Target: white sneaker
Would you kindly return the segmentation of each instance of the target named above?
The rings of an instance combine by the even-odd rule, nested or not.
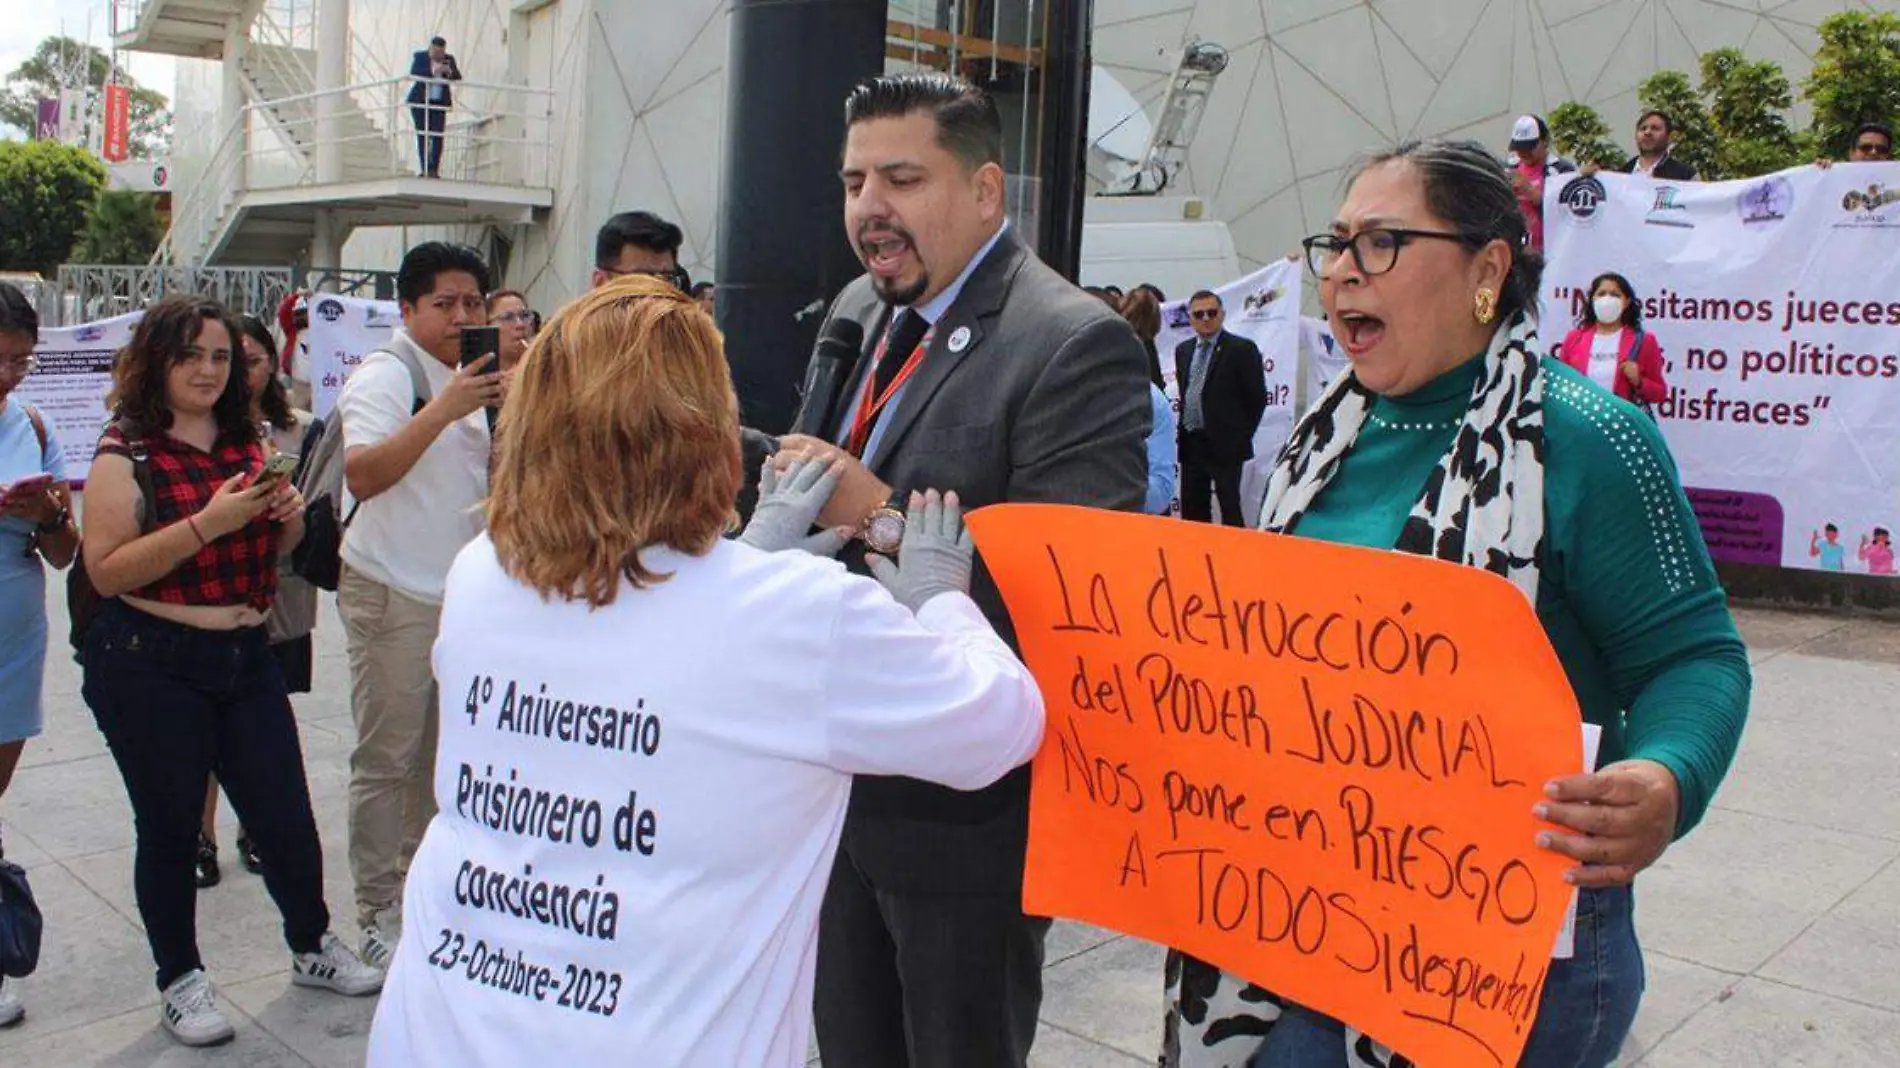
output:
[[[383,987],[384,970],[366,963],[339,938],[333,932],[323,935],[320,952],[296,954],[293,959],[292,981],[294,985],[326,989],[346,996],[355,997],[376,993]]]
[[[402,916],[400,905],[379,911],[369,928],[365,930],[360,955],[363,962],[373,967],[387,971],[395,951],[400,942],[402,929]]]
[[[0,978],[0,1030],[20,1024],[25,1015],[25,1009],[14,988],[8,987],[4,978]]]
[[[194,970],[178,978],[164,991],[161,1007],[161,1020],[166,1029],[183,1045],[195,1047],[211,1046],[229,1041],[235,1036],[232,1026],[216,1005],[213,988],[202,970]]]

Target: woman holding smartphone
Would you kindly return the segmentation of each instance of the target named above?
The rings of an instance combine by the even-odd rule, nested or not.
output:
[[[83,546],[88,574],[103,603],[85,635],[82,691],[127,786],[136,832],[134,879],[139,910],[156,963],[162,1025],[186,1046],[212,1045],[234,1037],[203,970],[196,940],[194,862],[206,782],[215,772],[257,846],[266,886],[283,917],[294,982],[357,997],[380,990],[383,972],[364,964],[332,931],[322,885],[322,861],[294,715],[264,627],[277,593],[278,557],[303,535],[301,495],[287,478],[259,478],[268,458],[251,410],[248,378],[232,371],[242,329],[219,304],[202,298],[172,297],[150,306],[114,367],[113,423],[103,435],[88,480],[88,511]]]
[[[312,414],[293,407],[279,370],[278,349],[268,327],[254,315],[241,316],[242,365],[251,396],[251,417],[267,450],[266,475],[287,478],[295,471]],[[277,598],[265,623],[271,651],[278,662],[290,694],[311,692],[313,671],[313,641],[317,602],[316,588],[282,565],[287,555],[279,555]],[[218,787],[214,776],[207,790],[198,846],[196,881],[200,889],[216,886],[221,880],[216,824]],[[241,864],[252,874],[261,873],[262,863],[254,844],[240,825],[236,844]]]
[[[7,636],[0,644],[0,797],[5,794],[27,739],[40,733],[42,722],[41,696],[47,641],[43,563],[61,569],[71,564],[78,542],[69,507],[63,452],[42,415],[11,395],[33,367],[38,324],[36,311],[19,288],[0,282],[0,634]],[[13,988],[0,977],[0,1028],[13,1026],[26,1012]]]

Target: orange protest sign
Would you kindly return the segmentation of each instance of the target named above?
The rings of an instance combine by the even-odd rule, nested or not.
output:
[[[1583,768],[1579,710],[1558,661],[1524,596],[1500,577],[1435,560],[1196,524],[1058,506],[1014,505],[983,509],[968,518],[984,562],[1005,597],[1024,655],[1047,699],[1047,737],[1032,769],[1031,827],[1024,901],[1027,912],[1080,919],[1175,947],[1356,1027],[1427,1068],[1515,1065],[1535,1018],[1554,946],[1572,896],[1561,875],[1572,862],[1535,846],[1543,784]]]

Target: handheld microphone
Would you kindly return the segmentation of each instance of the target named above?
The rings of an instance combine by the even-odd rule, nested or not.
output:
[[[834,317],[823,327],[808,366],[799,417],[793,429],[794,433],[827,440],[835,422],[838,398],[862,353],[864,332],[861,324],[848,318]]]

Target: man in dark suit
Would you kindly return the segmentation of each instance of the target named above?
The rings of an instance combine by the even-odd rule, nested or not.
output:
[[[1659,180],[1674,181],[1694,181],[1698,177],[1694,168],[1676,159],[1671,153],[1671,141],[1673,134],[1673,123],[1664,112],[1652,109],[1644,113],[1639,119],[1636,130],[1637,155],[1630,158],[1622,169],[1625,173],[1645,175]]]
[[[946,74],[884,76],[862,84],[849,98],[843,169],[846,231],[868,272],[845,288],[828,313],[862,325],[865,347],[836,398],[807,393],[813,424],[833,428],[830,441],[788,436],[783,453],[841,460],[848,467],[821,523],[858,529],[869,548],[889,553],[902,530],[901,510],[913,490],[955,491],[967,509],[1003,502],[1054,502],[1139,512],[1146,492],[1145,440],[1151,419],[1146,353],[1125,321],[1040,262],[1006,223],[1001,118],[988,94]],[[1027,768],[970,794],[904,778],[858,779],[821,917],[814,1016],[825,1068],[1023,1068],[1034,1036],[1041,997],[1042,942],[1050,923],[1020,911],[1027,828]],[[991,623],[1014,646],[1014,632],[994,583],[979,564],[972,595]],[[846,551],[848,566],[862,571],[864,547]]]
[[[419,159],[422,177],[439,177],[447,113],[453,102],[452,93],[448,82],[462,79],[456,59],[447,52],[444,37],[432,37],[429,48],[413,53],[410,77],[415,80],[406,97],[416,127]]]
[[[1225,331],[1223,301],[1211,291],[1199,291],[1188,302],[1194,336],[1176,347],[1177,386],[1182,403],[1177,443],[1181,469],[1180,491],[1183,519],[1207,523],[1212,520],[1211,503],[1217,498],[1223,525],[1247,526],[1242,512],[1240,486],[1243,466],[1253,457],[1253,440],[1267,402],[1262,355],[1253,342]]]

